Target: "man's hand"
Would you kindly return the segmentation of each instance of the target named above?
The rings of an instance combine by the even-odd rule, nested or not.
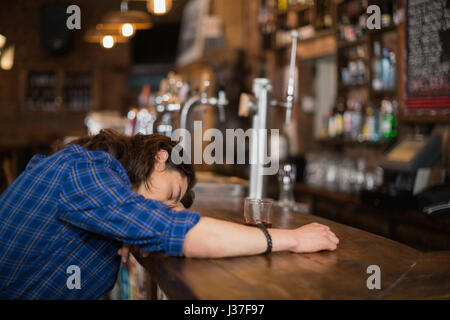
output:
[[[335,234],[331,231],[329,227],[318,223],[312,223],[298,228],[293,230],[295,242],[295,246],[291,250],[292,252],[301,253],[308,253],[320,251],[325,250],[335,250],[339,241]]]

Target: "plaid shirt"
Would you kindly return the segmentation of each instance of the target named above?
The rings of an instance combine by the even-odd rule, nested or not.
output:
[[[31,159],[26,169],[0,197],[0,299],[96,299],[108,292],[115,283],[120,262],[117,250],[125,243],[136,245],[150,252],[158,251],[170,255],[182,255],[182,247],[186,233],[199,221],[201,215],[188,211],[175,211],[160,202],[149,200],[132,191],[129,179],[123,166],[107,152],[89,151],[77,145],[72,145],[49,157],[37,155]],[[76,275],[69,266],[79,266],[81,289],[70,289]]]

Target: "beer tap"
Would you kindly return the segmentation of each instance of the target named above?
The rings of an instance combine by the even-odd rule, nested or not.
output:
[[[156,132],[170,137],[175,127],[175,121],[174,117],[173,112],[177,112],[181,110],[181,105],[182,103],[178,95],[178,90],[180,86],[177,84],[181,82],[176,80],[177,76],[172,72],[170,72],[167,79],[163,80],[160,85],[162,93],[155,98],[155,108],[157,113],[156,126]]]
[[[181,131],[181,144],[183,148],[187,148],[185,134],[187,130],[187,122],[188,116],[191,110],[195,109],[195,107],[200,105],[213,106],[218,108],[219,114],[219,122],[225,122],[225,106],[228,105],[228,101],[226,97],[226,94],[223,88],[220,89],[217,97],[208,97],[208,90],[210,86],[210,82],[206,79],[203,84],[204,88],[199,95],[195,95],[189,99],[186,102],[181,109],[180,120],[180,129],[185,129]]]
[[[266,78],[256,78],[253,82],[253,95],[243,93],[240,98],[239,115],[244,116],[252,115],[252,125],[253,133],[252,137],[254,140],[250,145],[250,165],[249,198],[260,199],[265,196],[264,180],[264,161],[267,151],[267,138],[266,131],[267,127],[268,107],[286,107],[285,124],[289,124],[291,120],[293,104],[294,103],[296,56],[297,44],[300,35],[298,31],[293,30],[290,35],[292,39],[291,48],[288,84],[286,98],[284,102],[270,101],[270,94],[272,90],[272,85],[270,80]]]

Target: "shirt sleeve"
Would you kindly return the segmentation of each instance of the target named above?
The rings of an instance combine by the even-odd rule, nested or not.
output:
[[[159,251],[169,255],[176,255],[181,256],[185,235],[200,220],[200,214],[188,211],[175,211],[162,203],[154,200],[150,200],[132,191],[129,181],[124,181],[119,172],[115,169],[108,165],[108,161],[95,161],[83,160],[68,168],[69,171],[62,184],[62,190],[60,194],[61,212],[59,218],[79,228],[130,244],[136,245],[149,252]]]

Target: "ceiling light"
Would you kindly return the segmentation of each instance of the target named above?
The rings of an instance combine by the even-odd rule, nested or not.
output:
[[[111,35],[107,35],[102,38],[102,43],[103,47],[108,49],[113,47],[115,43],[114,39]]]
[[[4,44],[5,46],[6,41],[6,37],[1,34],[0,35],[0,49],[3,48]]]
[[[101,43],[103,46],[103,41],[105,37],[105,36],[109,36],[113,38],[114,44],[117,43],[123,43],[127,41],[128,40],[127,38],[122,36],[117,30],[107,30],[101,29],[99,25],[97,25],[96,28],[92,28],[88,29],[84,36],[85,41],[93,43]]]
[[[170,10],[172,6],[172,0],[148,0],[147,3],[147,8],[150,13],[157,15],[161,15],[165,14],[170,11]]]
[[[152,25],[150,17],[147,13],[140,11],[130,10],[132,11],[116,11],[110,12],[105,15],[101,21],[100,25],[98,27],[105,30],[116,30],[120,31],[124,36],[124,27],[127,31],[131,30],[130,25],[132,28],[134,34],[134,30],[149,29],[153,26]]]
[[[123,24],[121,30],[121,34],[126,37],[129,37],[133,35],[134,33],[134,28],[132,24],[126,23],[127,24]]]
[[[0,68],[5,70],[9,70],[12,69],[14,62],[14,53],[15,49],[14,45],[11,45],[5,49],[2,53],[0,59]]]

